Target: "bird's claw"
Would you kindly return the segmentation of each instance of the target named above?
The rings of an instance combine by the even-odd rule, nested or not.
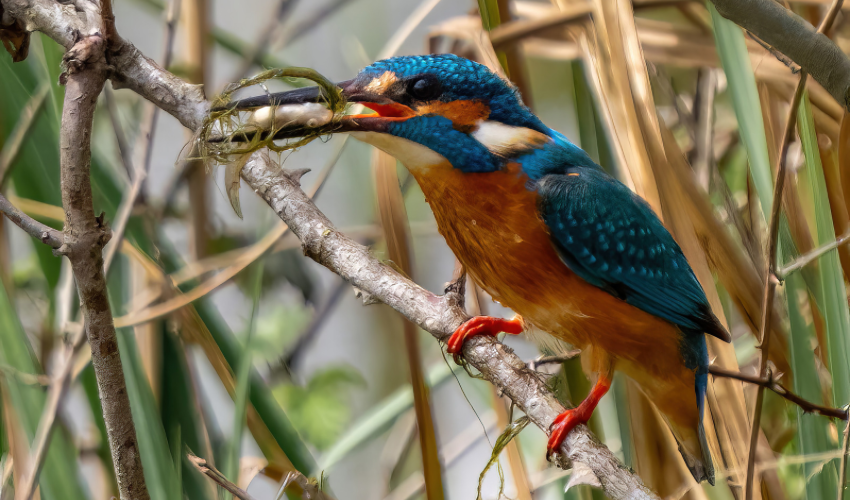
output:
[[[589,418],[581,408],[576,408],[567,410],[558,416],[549,427],[551,433],[547,445],[546,459],[549,461],[553,455],[559,453],[560,448],[568,434],[577,426],[581,424],[585,424]]]
[[[502,332],[513,334],[520,334],[524,329],[524,324],[521,318],[518,316],[512,319],[505,319],[486,316],[476,316],[463,323],[451,336],[447,342],[447,352],[453,355],[457,362],[461,353],[463,345],[468,338],[478,335],[488,335],[495,336]]]

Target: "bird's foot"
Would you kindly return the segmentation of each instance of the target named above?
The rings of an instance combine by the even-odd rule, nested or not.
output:
[[[578,425],[587,423],[601,398],[609,389],[611,385],[611,381],[608,376],[600,376],[590,393],[584,401],[575,408],[567,410],[561,414],[555,419],[550,427],[551,432],[547,446],[547,460],[554,454],[559,452],[560,448],[568,434]]]
[[[586,412],[580,407],[567,410],[558,416],[550,427],[551,432],[547,446],[547,461],[554,454],[558,453],[565,438],[575,427],[581,424],[586,424],[593,412]]]
[[[495,336],[502,332],[513,334],[520,334],[525,328],[524,322],[520,316],[516,316],[511,320],[485,316],[475,316],[464,323],[452,334],[447,343],[447,352],[457,357],[461,352],[464,342],[470,337],[478,335],[488,335]]]

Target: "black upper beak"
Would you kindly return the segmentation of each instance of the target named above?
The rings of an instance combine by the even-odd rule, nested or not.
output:
[[[323,98],[321,94],[321,88],[317,86],[311,86],[283,92],[255,96],[231,102],[224,106],[213,108],[212,112],[232,110],[252,110],[264,107],[321,102]],[[337,84],[347,99],[352,94],[352,90],[354,80],[348,80]]]

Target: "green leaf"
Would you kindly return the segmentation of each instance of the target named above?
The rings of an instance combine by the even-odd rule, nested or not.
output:
[[[731,94],[733,107],[738,122],[741,139],[745,145],[750,164],[749,172],[754,183],[765,219],[768,220],[773,198],[773,184],[768,153],[765,129],[756,83],[743,33],[739,26],[721,16],[711,2],[706,3],[711,14],[718,54],[728,82],[728,89]]]
[[[841,405],[850,403],[850,324],[850,310],[848,310],[847,296],[837,250],[832,250],[819,258],[817,271],[823,299],[822,311],[826,325],[827,343],[829,354],[829,364],[833,380],[833,396],[836,404]],[[818,247],[835,240],[834,228],[829,203],[810,103],[807,92],[803,94],[798,114],[798,127],[806,162],[805,171],[812,191],[817,235],[815,243]]]
[[[57,108],[48,103],[44,111],[38,115],[32,128],[23,143],[17,160],[11,165],[9,175],[16,192],[19,196],[54,205],[61,205],[59,165],[59,116]],[[56,44],[51,40],[39,35],[43,50],[33,50],[33,56],[20,63],[13,64],[10,57],[4,54],[0,55],[0,102],[0,146],[12,130],[23,108],[41,81],[50,77],[40,67],[39,61],[43,61],[43,67],[51,68],[54,64],[58,67],[55,51]],[[50,290],[49,297],[58,282],[61,264],[61,259],[52,255],[52,249],[36,241],[34,247]],[[65,90],[52,79],[51,88],[60,103]],[[42,221],[55,225],[54,221]]]
[[[411,386],[407,384],[393,392],[354,422],[344,434],[323,456],[318,468],[313,471],[313,475],[319,475],[333,466],[354,450],[373,439],[388,428],[398,417],[413,406],[413,394]],[[444,363],[440,363],[429,370],[426,376],[427,384],[432,391],[451,378],[452,373],[462,371],[462,367],[458,365],[451,367]],[[324,375],[331,378],[335,375]]]
[[[817,342],[813,326],[803,314],[809,307],[809,297],[802,278],[798,273],[788,277],[785,284],[785,290],[789,307],[789,318],[793,333],[789,347],[792,366],[795,371],[793,390],[799,396],[815,404],[824,404],[815,358],[814,347]],[[800,408],[795,407],[798,421],[797,444],[800,454],[807,455],[825,452],[835,448],[828,438],[829,421],[820,415],[804,413]],[[806,484],[806,493],[811,500],[822,498],[834,498],[836,494],[834,478],[818,475]],[[806,462],[803,469],[805,478],[812,476],[821,465],[814,462]]]
[[[336,442],[350,420],[351,411],[350,404],[350,388],[357,386],[364,386],[363,380],[357,372],[347,366],[323,370],[314,375],[304,388],[294,385],[282,385],[273,392],[300,433],[318,449],[326,449]]]
[[[161,418],[171,450],[172,458],[182,464],[180,468],[174,468],[178,482],[182,482],[182,488],[185,496],[190,499],[212,498],[210,494],[212,490],[208,479],[202,475],[185,458],[185,446],[199,454],[206,452],[203,434],[199,423],[202,421],[195,404],[197,398],[186,361],[187,354],[181,341],[174,333],[168,331],[165,322],[160,322],[160,333],[162,341],[162,356],[160,384],[161,404]]]

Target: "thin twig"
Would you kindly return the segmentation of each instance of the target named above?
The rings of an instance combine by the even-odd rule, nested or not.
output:
[[[211,465],[204,459],[197,456],[189,452],[187,455],[188,460],[202,473],[208,477],[217,484],[239,499],[244,500],[255,500],[253,496],[230,481],[220,472]]]
[[[709,373],[717,377],[729,378],[756,385],[762,388],[770,390],[789,401],[797,405],[806,413],[813,413],[832,418],[837,418],[843,420],[848,420],[848,413],[846,409],[828,407],[812,403],[798,396],[776,381],[770,373],[765,377],[760,377],[753,375],[748,375],[740,372],[725,370],[716,366],[709,366]]]
[[[838,493],[837,500],[843,500],[844,496],[844,492],[846,485],[846,480],[847,476],[846,471],[848,451],[850,451],[850,420],[849,418],[844,431],[843,437],[842,454],[840,462],[840,474],[838,486]],[[845,407],[845,411],[848,411],[848,407]]]
[[[785,267],[777,271],[777,276],[783,280],[796,271],[804,267],[817,259],[823,255],[845,244],[850,243],[850,232],[847,232],[842,235],[832,242],[823,245],[813,249],[805,254],[799,256],[793,261]]]
[[[25,138],[32,127],[35,124],[38,113],[45,101],[50,88],[50,84],[45,82],[40,85],[24,107],[12,131],[0,150],[0,185],[2,185],[6,179],[10,167],[16,159],[20,151]]]
[[[796,119],[796,115],[805,85],[807,76],[806,72],[801,72],[800,80],[789,110],[774,190],[769,229],[769,237],[767,257],[768,267],[766,274],[762,304],[762,312],[761,325],[759,337],[761,350],[760,373],[761,378],[766,378],[768,367],[768,355],[771,338],[771,325],[773,305],[776,287],[779,282],[775,274],[778,245],[778,232],[781,208],[781,201],[785,182],[786,161],[789,145],[793,136]],[[760,426],[760,419],[763,405],[764,387],[759,385],[751,426],[746,485],[746,500],[752,499],[755,460]]]
[[[63,233],[35,220],[18,209],[4,196],[0,193],[0,211],[4,214],[15,224],[32,236],[55,249],[59,249],[62,246],[64,239]]]
[[[800,78],[789,109],[778,164],[769,224],[767,262],[768,269],[766,273],[762,306],[762,318],[759,338],[761,342],[760,379],[768,378],[768,356],[771,337],[771,324],[775,291],[779,281],[776,274],[778,249],[778,236],[784,186],[786,179],[788,149],[794,134],[798,109],[806,86],[807,71],[800,71]],[[751,426],[745,493],[746,500],[752,500],[756,456],[765,387],[759,384]],[[828,12],[818,28],[818,33],[823,33],[829,29],[844,0],[834,0]]]

